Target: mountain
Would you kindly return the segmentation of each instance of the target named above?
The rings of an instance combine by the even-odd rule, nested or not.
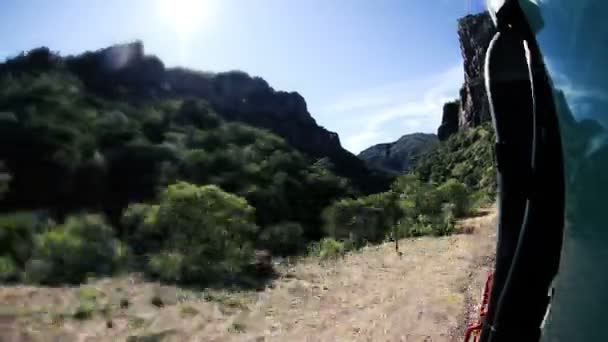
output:
[[[415,133],[402,136],[396,142],[389,143],[378,144],[368,148],[361,152],[358,157],[366,162],[370,168],[376,169],[396,174],[404,173],[412,169],[416,164],[420,157],[433,149],[438,144],[438,138],[435,134]]]
[[[132,43],[117,45],[75,56],[61,57],[47,48],[38,48],[0,64],[0,74],[38,71],[66,70],[78,77],[88,91],[104,99],[138,104],[165,99],[199,99],[207,101],[218,115],[225,120],[242,122],[255,127],[267,129],[283,138],[293,147],[314,159],[326,158],[330,162],[335,173],[349,179],[359,189],[364,192],[380,191],[388,185],[389,180],[387,176],[367,168],[362,161],[342,147],[338,135],[318,125],[309,112],[304,98],[296,92],[275,91],[263,78],[253,77],[242,71],[233,71],[217,73],[195,71],[183,68],[166,68],[160,59],[155,56],[145,54],[143,43],[137,41]]]
[[[132,208],[141,211],[140,205],[156,205],[168,196],[167,190],[176,183],[185,182],[196,186],[182,188],[191,192],[204,191],[197,187],[215,186],[222,191],[236,196],[255,211],[255,225],[260,228],[253,241],[263,248],[278,234],[291,234],[295,240],[310,241],[324,237],[321,212],[337,199],[386,190],[391,176],[381,171],[369,169],[361,159],[342,148],[338,135],[318,125],[307,109],[306,101],[299,93],[274,90],[264,79],[239,71],[208,73],[179,68],[166,68],[159,58],[145,54],[142,42],[134,42],[72,56],[61,56],[47,48],[38,48],[11,58],[0,65],[0,212],[36,211],[36,215],[61,223],[78,212],[100,213],[122,237],[134,235],[133,226],[122,217]],[[290,252],[305,245],[300,241]]]

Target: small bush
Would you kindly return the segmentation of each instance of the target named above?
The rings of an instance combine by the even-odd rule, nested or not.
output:
[[[38,215],[31,213],[16,213],[0,215],[0,255],[4,255],[8,257],[19,267],[23,267],[30,257],[34,242],[34,238],[35,234],[43,230],[45,226],[45,221],[43,215]]]
[[[78,296],[79,302],[72,315],[75,319],[82,320],[91,318],[95,311],[99,310],[99,305],[97,301],[99,297],[103,296],[103,293],[96,289],[92,287],[81,287],[78,292]]]
[[[393,226],[401,214],[401,211],[397,204],[393,193],[388,192],[368,196],[357,199],[343,199],[334,203],[323,212],[324,228],[327,235],[335,239],[344,240],[351,240],[356,244],[360,246],[368,242],[380,242],[385,238],[386,234],[390,232]]]
[[[6,257],[0,256],[0,282],[8,282],[18,280],[19,276],[19,271],[14,261],[10,257]]]
[[[73,318],[80,320],[90,319],[97,308],[97,303],[93,301],[89,300],[85,300],[80,302],[76,308],[73,313]]]
[[[182,279],[184,256],[179,253],[158,253],[160,254],[151,255],[148,264],[148,272],[152,275],[162,280],[172,282],[178,282]]]
[[[437,233],[442,236],[451,234],[455,231],[456,223],[456,216],[454,213],[456,212],[455,205],[450,203],[448,203],[443,205],[442,212],[442,221],[439,228],[437,229]],[[467,211],[468,213],[468,208]]]
[[[244,333],[246,330],[246,325],[243,323],[237,322],[233,322],[231,326],[230,330],[236,333]]]
[[[347,252],[344,242],[336,240],[332,238],[325,238],[318,242],[314,242],[309,245],[309,254],[313,256],[318,257],[322,259],[333,259],[343,255]]]
[[[455,179],[450,179],[438,187],[438,191],[442,200],[445,202],[452,204],[452,210],[453,214],[457,217],[462,217],[468,214],[470,207],[470,198],[468,190],[464,184]]]
[[[122,261],[120,257],[123,250],[118,240],[114,238],[114,231],[99,215],[82,215],[69,217],[64,225],[58,226],[53,229],[41,234],[36,237],[31,259],[26,266],[26,278],[31,281],[46,284],[75,283],[82,282],[89,274],[108,274],[115,270]]]
[[[431,235],[434,233],[433,222],[429,216],[421,214],[416,219],[410,232],[411,236],[416,237]]]

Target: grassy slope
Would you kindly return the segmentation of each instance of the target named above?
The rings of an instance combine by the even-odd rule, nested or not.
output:
[[[478,301],[478,296],[491,261],[495,238],[492,222],[496,221],[494,210],[488,210],[483,216],[460,221],[460,229],[469,233],[439,238],[404,239],[400,244],[401,257],[396,254],[392,244],[369,247],[338,260],[322,262],[312,258],[305,258],[289,266],[279,266],[280,277],[263,291],[234,293],[212,290],[200,292],[146,282],[134,275],[92,281],[77,288],[0,287],[0,341],[14,334],[23,334],[16,340],[26,340],[26,335],[37,341],[85,339],[88,335],[95,341],[140,341],[132,336],[151,336],[145,341],[346,341],[389,340],[426,341],[429,336],[434,342],[460,340],[466,315]],[[91,317],[80,320],[73,318],[79,307],[81,312],[91,311]],[[125,300],[130,303],[124,308]]]

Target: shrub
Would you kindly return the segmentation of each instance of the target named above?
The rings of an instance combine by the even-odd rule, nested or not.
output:
[[[456,219],[455,212],[455,205],[450,203],[445,203],[442,208],[442,212],[441,221],[437,223],[437,226],[435,230],[436,235],[442,236],[452,234],[455,230]]]
[[[14,281],[19,279],[19,271],[17,266],[13,260],[9,257],[4,256],[0,256],[0,282],[5,282]]]
[[[121,221],[122,226],[127,235],[127,240],[133,252],[138,255],[157,252],[159,251],[165,238],[165,232],[160,231],[156,224],[156,220],[159,208],[159,205],[153,205],[138,203],[134,203],[129,205],[123,213]]]
[[[38,215],[31,213],[16,213],[0,215],[0,255],[4,255],[8,257],[19,267],[23,267],[30,256],[33,247],[35,234],[43,230],[46,225],[44,219],[44,215]]]
[[[400,210],[392,193],[381,193],[372,195],[357,199],[343,199],[336,202],[329,207],[323,212],[324,228],[326,234],[330,237],[341,240],[351,240],[357,245],[362,245],[368,242],[378,242],[383,240],[385,236],[391,229],[401,214]]]
[[[265,228],[260,235],[258,240],[261,248],[269,249],[275,254],[280,254],[284,255],[296,253],[299,250],[303,243],[303,228],[299,223],[293,222],[285,222]]]
[[[77,306],[74,310],[72,314],[73,319],[82,320],[90,319],[93,315],[97,308],[97,304],[95,300],[87,299],[81,300]]]
[[[432,235],[434,231],[432,218],[426,215],[422,214],[417,216],[413,223],[413,227],[410,231],[411,236],[416,237]]]
[[[25,272],[27,280],[47,284],[75,283],[82,282],[89,274],[108,274],[116,269],[125,253],[118,240],[114,238],[114,231],[99,215],[80,215],[68,217],[66,223],[36,236],[31,260],[27,263]]]
[[[469,193],[465,185],[461,182],[455,179],[450,179],[438,187],[438,191],[443,202],[451,203],[453,205],[452,208],[453,213],[456,217],[460,217],[464,216],[469,213],[470,207],[470,198]]]
[[[184,262],[184,256],[179,253],[161,253],[157,254],[151,255],[148,264],[148,271],[152,275],[162,280],[172,282],[179,282],[182,278]]]
[[[314,242],[309,245],[309,255],[321,258],[322,259],[327,259],[336,258],[343,255],[347,252],[346,247],[347,243],[331,238],[325,238],[317,242]]]
[[[153,269],[170,268],[169,277],[175,277],[176,270],[181,262],[181,280],[189,282],[203,282],[237,274],[254,259],[252,246],[257,228],[254,222],[254,208],[249,205],[245,199],[225,192],[216,186],[198,186],[181,182],[167,188],[163,193],[155,224],[157,230],[166,233],[161,252],[169,254],[150,258],[149,266]],[[171,253],[180,253],[184,258],[178,258]]]
[[[398,178],[391,186],[393,192],[397,194],[400,200],[400,206],[406,211],[405,214],[410,217],[416,217],[421,214],[433,216],[440,213],[442,200],[440,195],[436,188],[431,184],[423,182],[414,174],[407,174]]]
[[[395,233],[397,234],[397,238],[412,237],[418,237],[432,235],[439,236],[448,235],[454,232],[455,228],[455,217],[453,214],[453,204],[443,204],[441,213],[437,215],[430,215],[420,214],[414,217],[405,216],[400,219],[398,224],[395,228]]]

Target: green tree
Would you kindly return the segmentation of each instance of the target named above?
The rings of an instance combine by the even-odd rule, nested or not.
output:
[[[362,245],[366,242],[378,242],[383,240],[390,231],[396,221],[396,218],[399,214],[392,208],[396,207],[391,203],[392,197],[387,193],[380,193],[356,199],[343,199],[335,202],[323,212],[324,224],[324,229],[327,235],[338,240],[351,240],[358,246]]]
[[[158,269],[160,265],[171,265],[170,277],[175,277],[175,264],[181,265],[181,280],[188,282],[206,282],[237,274],[252,261],[253,255],[252,241],[254,240],[257,229],[254,216],[255,210],[242,198],[225,192],[215,185],[201,186],[181,182],[170,186],[164,191],[156,219],[157,230],[165,234],[165,240],[161,248],[162,252],[165,256],[151,259],[150,269]],[[168,255],[179,256],[169,258]]]
[[[470,207],[470,196],[466,186],[461,182],[455,179],[450,179],[438,187],[438,191],[442,200],[445,202],[451,203],[453,206],[453,214],[457,217],[462,217],[468,214]]]

